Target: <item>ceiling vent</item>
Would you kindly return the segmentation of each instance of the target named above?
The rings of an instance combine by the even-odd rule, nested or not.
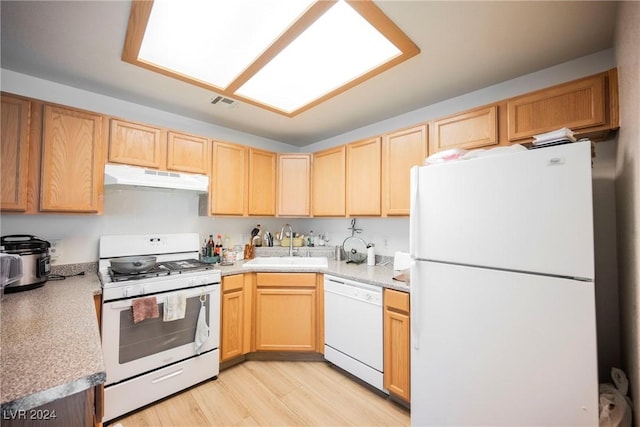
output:
[[[238,103],[235,100],[221,96],[217,96],[213,98],[212,98],[210,102],[214,105],[219,105],[229,109],[232,109],[236,107]]]

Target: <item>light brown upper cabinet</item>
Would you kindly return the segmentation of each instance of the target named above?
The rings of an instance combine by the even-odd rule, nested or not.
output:
[[[199,136],[169,131],[167,135],[167,170],[180,171],[201,174],[207,174],[210,156],[209,139]]]
[[[277,157],[278,164],[277,171],[278,182],[277,187],[277,203],[276,216],[310,216],[311,166],[311,154],[293,154],[278,154]]]
[[[313,154],[312,175],[312,210],[313,216],[346,216],[346,199],[345,195],[346,183],[346,146],[340,146],[315,153]]]
[[[162,169],[165,162],[164,157],[163,146],[165,142],[162,129],[138,123],[115,119],[111,119],[109,145],[108,161],[112,162],[158,169]]]
[[[217,141],[213,141],[212,148],[212,160],[210,189],[208,197],[204,196],[200,199],[200,214],[240,216],[254,215],[275,216],[276,182],[276,153],[246,147],[240,145]]]
[[[214,215],[237,215],[241,216],[247,214],[248,178],[248,148],[243,146],[214,140],[212,144],[212,164],[209,197],[201,196],[201,204],[208,199],[208,213]]]
[[[497,105],[490,105],[459,113],[435,120],[430,123],[429,154],[451,148],[471,149],[496,145],[499,143],[498,136],[498,126]]]
[[[353,143],[347,145],[347,216],[375,216],[381,214],[381,137],[374,138]]]
[[[382,148],[382,216],[396,216],[409,215],[410,207],[410,169],[414,166],[421,165],[427,154],[427,125],[421,125],[388,134],[383,137]]]
[[[45,105],[43,114],[42,143],[42,163],[40,193],[40,210],[55,212],[100,212],[103,184],[103,169],[102,116],[79,110],[50,105]]]
[[[17,97],[1,94],[1,138],[0,179],[2,186],[0,204],[0,209],[4,211],[27,211],[27,197],[29,157],[30,101]]]
[[[604,133],[619,126],[618,120],[617,74],[616,68],[606,72],[547,88],[507,100],[508,130],[508,141],[520,141],[529,139],[534,135],[565,127],[569,128],[582,137],[598,138]]]
[[[264,216],[271,216],[275,215],[276,186],[276,153],[250,148],[249,153],[249,215]]]
[[[204,174],[208,173],[208,167],[210,156],[210,144],[209,139],[199,136],[167,130],[149,125],[112,118],[110,124],[109,152],[108,157],[109,162],[138,166],[155,169]]]

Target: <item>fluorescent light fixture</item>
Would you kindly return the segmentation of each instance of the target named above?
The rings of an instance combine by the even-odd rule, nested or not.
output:
[[[123,53],[123,60],[214,91],[218,93],[292,117],[420,53],[416,45],[369,0],[343,1],[325,0],[156,0],[133,2]]]

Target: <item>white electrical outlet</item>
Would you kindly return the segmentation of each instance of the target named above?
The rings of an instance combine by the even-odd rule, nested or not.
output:
[[[383,246],[384,248],[388,248],[389,244],[389,237],[383,237]]]
[[[48,240],[51,246],[50,245],[49,252],[50,258],[52,263],[54,263],[58,260],[61,255],[61,239],[50,239],[52,240]]]

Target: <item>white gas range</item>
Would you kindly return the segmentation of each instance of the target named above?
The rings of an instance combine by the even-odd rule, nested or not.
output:
[[[216,377],[219,371],[219,330],[221,273],[211,265],[199,261],[199,235],[194,233],[147,235],[113,235],[100,237],[99,272],[102,283],[102,342],[107,378],[105,385],[104,422],[108,421],[205,380]],[[155,256],[157,263],[153,268],[142,273],[120,274],[112,271],[109,264],[113,258]],[[145,298],[144,304],[157,305],[159,315],[135,323],[133,313],[134,301]],[[185,301],[183,317],[168,321],[163,320],[163,306],[178,296]],[[202,343],[196,344],[196,335],[203,326],[199,320],[200,310],[204,310],[208,334]]]

